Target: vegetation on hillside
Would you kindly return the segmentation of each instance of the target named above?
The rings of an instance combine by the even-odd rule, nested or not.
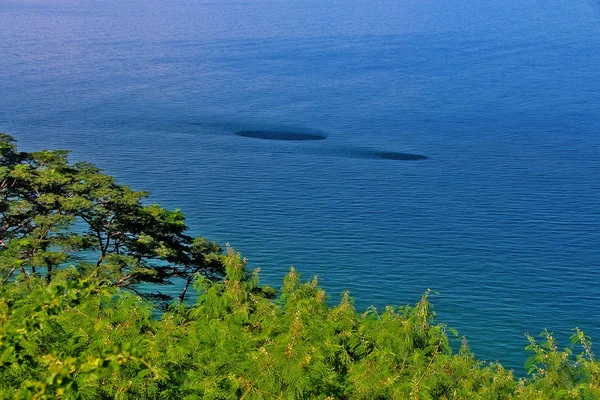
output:
[[[217,278],[222,276],[224,269],[217,256],[221,251],[220,246],[201,237],[192,237],[186,234],[185,215],[179,210],[169,211],[156,205],[144,206],[141,201],[147,197],[147,192],[133,191],[129,186],[117,184],[113,178],[104,174],[94,165],[87,163],[70,164],[67,158],[68,152],[63,150],[32,152],[19,152],[12,137],[0,133],[0,211],[1,215],[0,234],[0,278],[4,284],[12,279],[16,271],[23,277],[43,275],[50,282],[57,266],[75,263],[83,276],[90,276],[110,282],[112,286],[135,290],[135,285],[141,283],[172,284],[174,279],[183,279],[185,283],[179,298],[183,301],[190,283],[198,273],[208,277]],[[167,296],[155,293],[154,298],[170,300]]]
[[[10,136],[1,135],[0,148],[0,398],[131,399],[261,398],[398,399],[600,399],[600,364],[592,352],[590,339],[576,329],[572,347],[560,349],[549,332],[544,332],[540,343],[530,337],[529,377],[519,380],[498,364],[478,362],[464,340],[461,348],[452,350],[448,338],[457,334],[436,322],[426,293],[416,305],[358,312],[347,294],[333,307],[315,278],[304,283],[292,268],[278,294],[259,284],[257,272],[247,271],[245,260],[229,247],[224,253],[218,245],[200,237],[188,237],[183,213],[142,204],[145,194],[119,184],[89,163],[69,164],[65,151],[19,152]],[[178,298],[140,292],[138,283],[151,282],[157,287],[171,283],[179,278],[182,291]],[[184,301],[191,284],[199,295],[192,306]],[[170,305],[157,320],[154,308],[168,301]]]

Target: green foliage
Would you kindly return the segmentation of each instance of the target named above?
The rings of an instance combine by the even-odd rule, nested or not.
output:
[[[541,393],[553,393],[547,398],[560,399],[600,399],[600,365],[592,353],[590,338],[577,328],[571,338],[572,344],[580,345],[584,351],[573,357],[573,349],[569,347],[563,350],[559,349],[552,334],[546,330],[540,334],[544,340],[538,344],[533,337],[527,336],[530,343],[527,349],[533,353],[526,363],[529,372],[534,379],[532,384],[527,388],[527,392],[533,399]]]
[[[541,343],[529,336],[528,378],[517,379],[499,364],[485,364],[474,357],[465,340],[457,353],[451,348],[449,336],[457,333],[436,322],[428,291],[416,305],[357,312],[348,292],[333,306],[316,278],[304,282],[292,267],[276,298],[274,290],[260,285],[257,271],[248,271],[243,257],[228,247],[224,255],[217,243],[187,236],[183,213],[141,204],[145,194],[117,184],[90,164],[68,164],[65,152],[18,153],[11,137],[0,134],[0,274],[0,399],[264,399],[271,398],[302,399],[600,399],[600,364],[594,356],[590,339],[576,328],[570,347],[561,350],[550,333],[544,330]],[[136,294],[134,285],[139,282],[167,283],[171,278],[183,278],[185,286],[179,299],[157,320],[153,304]],[[199,294],[194,305],[182,302],[191,284]],[[93,254],[97,259],[74,263],[78,254]]]
[[[218,399],[251,398],[466,399],[595,399],[600,397],[600,365],[592,353],[590,339],[577,329],[572,342],[582,348],[581,354],[573,356],[574,348],[559,350],[548,332],[543,333],[544,341],[539,344],[531,338],[528,348],[533,354],[529,364],[531,373],[527,379],[518,380],[498,364],[485,364],[475,359],[465,341],[457,354],[452,351],[444,325],[435,324],[427,293],[414,307],[389,307],[380,312],[374,308],[358,314],[349,295],[345,293],[337,305],[330,306],[316,279],[303,283],[294,269],[285,277],[280,297],[273,299],[259,285],[257,273],[248,271],[240,255],[229,248],[223,259],[228,273],[222,282],[199,277],[194,284],[200,293],[195,305],[174,307],[159,320],[153,319],[151,306],[141,298],[70,269],[57,272],[49,285],[40,277],[17,280],[0,288],[0,398],[131,399],[211,398]]]
[[[148,193],[134,190],[125,185],[117,184],[113,178],[104,174],[96,167],[87,163],[69,164],[67,157],[69,152],[61,150],[19,153],[12,137],[0,134],[0,282],[5,285],[18,272],[24,280],[43,273],[49,283],[56,268],[74,263],[87,275],[110,282],[113,286],[134,289],[137,283],[172,284],[175,277],[187,282],[179,299],[184,300],[188,288],[197,273],[215,279],[223,276],[225,270],[219,258],[221,247],[201,237],[195,238],[186,234],[185,216],[180,210],[170,211],[155,205],[142,205]]]

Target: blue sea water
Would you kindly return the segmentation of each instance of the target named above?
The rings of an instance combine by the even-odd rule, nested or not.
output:
[[[191,230],[242,251],[252,267],[261,267],[262,282],[277,287],[292,264],[307,278],[317,275],[335,303],[341,292],[349,289],[359,307],[414,304],[429,287],[437,293],[432,298],[439,320],[465,334],[477,356],[522,371],[526,354],[524,333],[536,334],[547,327],[564,342],[576,325],[600,341],[600,4],[597,0],[433,1],[382,0],[370,2],[355,0],[175,0],[171,1],[1,0],[0,5],[0,131],[14,135],[23,149],[71,148],[73,160],[91,160],[124,183],[153,192],[150,201],[185,210]],[[326,136],[319,141],[277,141],[235,135],[240,131],[286,132]],[[377,158],[378,153],[406,153],[428,156],[427,160],[409,161]]]

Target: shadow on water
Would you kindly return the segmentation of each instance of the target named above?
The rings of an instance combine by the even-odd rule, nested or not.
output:
[[[410,153],[391,151],[384,151],[365,148],[356,148],[340,147],[326,150],[319,153],[326,155],[330,155],[345,158],[378,160],[401,161],[416,161],[427,160],[430,158],[425,155]]]
[[[406,161],[410,161],[427,160],[428,158],[427,156],[423,155],[409,153],[395,152],[371,151],[367,151],[363,152],[357,152],[357,157],[369,158],[387,160]]]
[[[323,141],[327,139],[327,135],[319,131],[308,128],[296,129],[285,128],[249,129],[235,129],[234,124],[228,123],[214,123],[212,124],[203,122],[201,123],[189,123],[187,128],[193,130],[198,126],[216,128],[224,134],[247,138],[264,140],[290,142],[313,141]],[[310,147],[300,151],[311,153],[316,153],[327,156],[332,156],[348,158],[381,160],[400,161],[413,161],[428,160],[429,157],[419,154],[358,148],[331,147],[327,146],[323,147],[319,146],[318,148]],[[177,130],[182,131],[186,131],[185,124],[177,124]]]
[[[373,159],[403,161],[415,161],[428,159],[428,157],[423,155],[417,154],[399,152],[356,149],[334,149],[322,150],[318,153],[341,156],[351,158]],[[309,133],[305,131],[273,130],[241,130],[234,133],[235,135],[248,138],[281,141],[317,141],[326,139],[325,134],[315,133]]]
[[[325,140],[326,136],[320,134],[306,133],[302,132],[280,131],[254,130],[235,131],[235,135],[243,137],[261,139],[267,140],[290,141],[306,141]]]

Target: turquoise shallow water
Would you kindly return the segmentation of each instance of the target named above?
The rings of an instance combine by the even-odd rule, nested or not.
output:
[[[191,230],[241,250],[252,267],[261,266],[263,281],[277,287],[291,264],[308,277],[318,275],[335,302],[343,290],[350,290],[359,308],[416,302],[428,287],[439,293],[432,298],[440,319],[466,336],[479,358],[500,361],[508,367],[522,369],[526,332],[535,334],[548,327],[565,342],[575,325],[600,340],[600,249],[600,5],[592,0],[515,1],[510,4],[489,0],[476,4],[390,1],[366,2],[190,1],[73,2],[66,0],[7,0],[0,5],[0,130],[14,135],[24,149],[69,148],[75,158],[93,161],[123,182],[152,192],[151,201],[186,211]],[[324,140],[266,140],[239,132],[283,132],[320,137]],[[422,155],[428,159],[404,160],[396,154]]]

